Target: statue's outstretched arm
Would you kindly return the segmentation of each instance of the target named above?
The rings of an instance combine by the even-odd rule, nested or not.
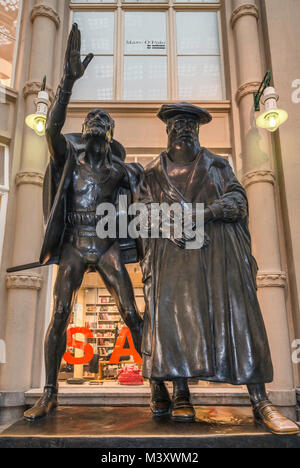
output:
[[[58,87],[54,101],[49,111],[46,127],[46,135],[49,148],[52,157],[56,163],[60,165],[64,164],[66,156],[66,141],[61,131],[66,120],[67,108],[72,92],[73,87],[75,82],[82,77],[88,65],[93,58],[93,54],[87,55],[85,59],[81,62],[80,52],[81,48],[81,34],[76,23],[74,24],[70,33],[67,46],[64,65],[64,73],[60,84]]]

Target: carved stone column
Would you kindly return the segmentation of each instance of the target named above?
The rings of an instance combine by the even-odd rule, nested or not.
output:
[[[32,360],[34,351],[33,347],[36,330],[35,324],[36,320],[38,295],[43,283],[44,272],[37,270],[30,270],[19,274],[7,275],[6,282],[8,292],[6,330],[5,336],[7,353],[7,364],[2,368],[1,383],[1,391],[12,392],[21,392],[31,387],[32,379]],[[45,138],[39,137],[24,124],[19,173],[15,178],[16,190],[16,211],[15,234],[11,264],[17,265],[38,261],[43,235],[42,194],[42,183],[47,162],[48,154]],[[31,11],[31,17],[32,30],[25,33],[31,34],[31,48],[27,51],[28,57],[25,63],[29,63],[28,78],[20,98],[25,100],[25,116],[36,111],[34,101],[40,88],[43,76],[47,75],[48,90],[51,97],[53,82],[53,75],[57,29],[61,23],[56,11],[58,0],[36,0]]]
[[[236,99],[239,106],[243,160],[243,182],[246,189],[249,201],[250,217],[250,227],[253,245],[253,252],[259,265],[258,284],[258,294],[268,334],[275,372],[274,381],[269,387],[274,393],[274,403],[286,406],[293,405],[293,380],[289,337],[285,298],[286,274],[282,271],[275,200],[274,186],[276,182],[273,167],[271,147],[267,131],[258,129],[255,124],[255,116],[252,93],[257,90],[266,70],[262,70],[261,51],[258,28],[259,11],[254,0],[232,0],[232,9],[231,24],[234,36],[237,61],[238,89],[236,95]]]

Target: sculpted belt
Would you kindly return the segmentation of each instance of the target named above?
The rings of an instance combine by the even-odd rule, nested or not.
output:
[[[103,216],[97,215],[96,212],[92,211],[90,212],[67,212],[66,219],[66,223],[68,227],[78,227],[83,226],[96,227],[97,223],[100,221]]]
[[[97,237],[96,228],[97,223],[101,220],[102,216],[98,216],[95,212],[67,212],[66,218],[66,222],[65,239],[72,240],[74,236],[79,237],[89,238],[93,238]]]

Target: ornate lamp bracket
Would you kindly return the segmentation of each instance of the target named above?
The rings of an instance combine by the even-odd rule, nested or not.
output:
[[[259,88],[258,91],[254,92],[254,103],[255,111],[260,111],[260,100],[266,88],[270,86],[271,80],[271,72],[269,71],[268,70],[262,82],[261,83]]]

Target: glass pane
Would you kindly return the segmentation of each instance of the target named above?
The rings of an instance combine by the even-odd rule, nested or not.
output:
[[[14,38],[16,37],[16,32],[18,15],[19,11],[19,0],[0,0],[0,32],[8,35]]]
[[[219,100],[223,99],[221,71],[221,58],[216,56],[210,57],[194,57],[186,56],[184,57],[178,57],[178,98],[185,100]]]
[[[97,3],[95,4],[100,3],[114,3],[117,1],[115,0],[97,0],[99,1],[93,0],[71,0],[71,3]]]
[[[137,3],[135,2],[140,3],[138,2],[147,3],[156,3],[154,2],[164,3],[168,1],[169,0],[123,0],[124,3],[128,2],[133,3]]]
[[[176,14],[177,24],[177,54],[220,54],[219,42],[218,21],[217,12],[179,12]]]
[[[12,66],[14,51],[17,24],[19,9],[19,0],[1,0],[0,3],[0,83],[5,85],[10,86],[10,81],[12,73]]]
[[[112,56],[103,56],[101,57],[95,57],[89,65],[83,77],[76,82],[73,90],[72,99],[77,100],[113,100],[113,69],[114,65]]]
[[[3,85],[10,86],[11,82],[12,70],[12,64],[13,60],[14,52],[15,41],[7,36],[0,33],[0,81]]]
[[[168,98],[167,83],[167,61],[166,57],[132,57],[128,56],[124,58],[124,100],[164,100]]]
[[[187,2],[194,3],[211,3],[218,2],[221,0],[175,0],[176,2],[185,3],[189,3]]]
[[[163,12],[125,12],[125,54],[143,54],[147,55],[156,54],[166,54],[166,14]]]
[[[114,12],[74,12],[73,21],[77,23],[81,32],[82,45],[81,46],[81,53],[84,54],[92,53],[97,54],[113,54],[114,48]]]

